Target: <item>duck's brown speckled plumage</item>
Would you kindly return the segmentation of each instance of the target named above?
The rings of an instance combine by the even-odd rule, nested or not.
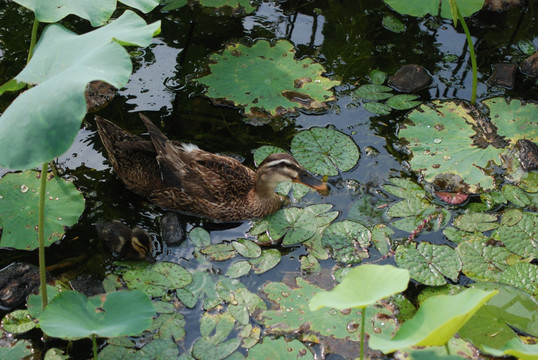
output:
[[[149,132],[151,141],[145,140],[122,129],[106,119],[96,117],[98,132],[109,155],[109,160],[118,176],[130,190],[147,197],[155,204],[164,208],[222,221],[231,221],[262,217],[278,210],[282,205],[282,198],[273,192],[277,182],[286,181],[307,182],[309,186],[325,192],[326,185],[308,175],[290,154],[273,154],[263,161],[256,172],[232,158],[207,152],[192,145],[169,140],[147,117],[140,115]]]

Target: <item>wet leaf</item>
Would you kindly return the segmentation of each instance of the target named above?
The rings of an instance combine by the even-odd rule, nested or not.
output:
[[[322,76],[325,70],[322,66],[314,62],[309,58],[294,60],[295,52],[292,44],[286,40],[277,41],[272,47],[268,41],[259,40],[251,48],[238,43],[230,45],[220,54],[216,53],[210,56],[211,74],[194,80],[207,86],[207,96],[214,99],[223,99],[239,107],[245,107],[245,116],[252,117],[259,116],[262,111],[272,117],[287,112],[295,112],[297,107],[308,109],[318,109],[327,107],[326,102],[335,99],[330,89],[340,83],[336,81],[332,81]]]
[[[242,260],[243,261],[239,261],[235,262],[229,266],[226,272],[226,276],[227,276],[234,279],[237,278],[241,277],[248,274],[250,271],[252,266],[251,265],[248,261]]]
[[[6,314],[2,320],[2,327],[8,332],[17,334],[20,333],[24,333],[36,327],[36,324],[31,317],[28,310],[16,310],[7,314]]]
[[[438,198],[447,203],[453,205],[458,205],[463,203],[469,198],[468,194],[459,193],[441,192],[436,192],[435,194]]]
[[[370,348],[380,350],[385,353],[389,353],[402,348],[410,346],[438,346],[445,345],[450,339],[472,316],[485,303],[497,293],[497,291],[485,291],[477,289],[467,289],[455,295],[441,295],[428,298],[421,306],[415,315],[412,319],[402,324],[396,334],[392,339],[386,339],[376,335],[372,334],[369,341]]]
[[[513,255],[510,251],[503,247],[489,246],[481,241],[466,241],[459,244],[456,251],[462,262],[462,272],[471,279],[479,281],[496,281],[501,273],[505,270],[508,265],[508,261]]]
[[[517,45],[520,51],[524,54],[529,56],[534,54],[536,52],[536,48],[533,43],[533,42],[527,39],[522,39],[517,42]]]
[[[421,102],[415,100],[418,99],[418,95],[406,94],[401,94],[393,96],[386,101],[385,104],[392,108],[396,110],[405,110],[413,108],[421,104]]]
[[[4,247],[10,247],[23,250],[32,250],[38,248],[38,232],[37,234],[39,193],[40,183],[40,173],[33,171],[27,171],[20,173],[14,173],[6,174],[0,181],[0,225],[3,229],[0,245]],[[85,202],[83,196],[72,183],[56,177],[48,178],[47,182],[45,200],[45,246],[49,246],[64,235],[65,227],[74,225],[78,220],[84,210]]]
[[[371,232],[366,227],[356,222],[348,220],[336,222],[328,226],[323,233],[322,242],[323,246],[331,248],[333,258],[340,262],[351,264],[360,263],[362,258],[366,258],[369,256],[366,250],[370,243]]]
[[[4,346],[0,347],[0,357],[3,359],[21,359],[29,357],[33,355],[32,345],[30,341],[26,340],[19,340],[13,346],[7,347]]]
[[[380,70],[375,69],[369,72],[369,79],[372,84],[376,84],[379,85],[384,83],[387,77],[387,74],[384,72]]]
[[[530,205],[531,201],[529,197],[526,192],[513,185],[508,184],[502,187],[502,194],[504,198],[519,207],[524,207]]]
[[[383,27],[395,33],[401,33],[406,31],[406,26],[397,18],[393,16],[389,15],[390,16],[384,16],[382,22]]]
[[[261,249],[259,245],[252,241],[247,239],[238,239],[237,241],[233,241],[232,244],[233,248],[242,256],[249,258],[255,258],[261,256]]]
[[[491,347],[486,346],[482,349],[487,353],[495,356],[512,355],[519,359],[524,360],[536,360],[538,357],[538,344],[527,344],[523,343],[521,339],[517,338],[511,340],[504,344],[502,348],[498,349]]]
[[[459,216],[454,219],[453,224],[456,227],[462,230],[470,232],[476,232],[474,231],[482,232],[491,230],[495,229],[500,225],[497,221],[497,217],[493,214],[470,212]]]
[[[506,268],[499,276],[498,281],[502,283],[508,284],[526,291],[534,296],[538,296],[538,266],[534,264],[524,262],[520,262],[510,266]]]
[[[151,265],[145,263],[124,272],[122,276],[129,289],[138,289],[144,291],[149,297],[158,297],[166,295],[170,291],[182,288],[192,282],[192,275],[186,270],[178,264],[169,262],[159,262]]]
[[[356,96],[365,100],[382,100],[387,99],[393,96],[392,92],[392,88],[383,85],[373,84],[366,84],[361,86],[354,92]]]
[[[265,285],[263,291],[274,304],[272,310],[263,311],[260,315],[258,320],[262,322],[268,334],[293,334],[300,330],[304,336],[315,334],[354,341],[358,338],[358,331],[360,312],[357,308],[349,311],[337,311],[333,309],[322,309],[315,311],[309,311],[309,302],[314,295],[323,290],[300,278],[296,278],[297,287],[291,288],[283,283],[272,282]],[[385,315],[390,314],[386,308],[368,307],[362,311],[366,311],[366,332],[370,334],[376,329],[376,333],[390,334],[394,329],[394,321],[388,316],[379,316],[379,314]],[[380,321],[380,317],[385,321]]]
[[[72,291],[64,291],[54,298],[47,306],[41,315],[39,324],[44,333],[50,336],[66,339],[74,339],[96,335],[101,337],[134,336],[139,334],[150,326],[152,318],[155,314],[155,310],[149,298],[142,291],[119,291],[87,298],[83,294]]]
[[[318,260],[314,255],[310,254],[309,254],[305,256],[301,256],[299,260],[300,260],[301,272],[305,273],[306,274],[310,274],[319,273],[321,270],[321,266]]]
[[[387,192],[400,198],[406,199],[425,198],[427,195],[426,191],[418,184],[408,179],[404,178],[390,178],[389,181],[394,185],[383,185],[383,187]]]
[[[437,16],[440,8],[441,12],[440,15],[446,19],[452,19],[452,15],[449,3],[449,0],[426,0],[419,2],[411,0],[384,0],[391,8],[401,14],[405,14],[417,17],[422,17],[428,14],[435,16]],[[482,8],[484,3],[483,0],[457,0],[458,9],[459,9],[463,17],[469,16],[478,11]]]
[[[487,346],[499,348],[509,340],[519,338],[514,328],[532,336],[538,336],[538,301],[527,293],[511,286],[494,283],[477,283],[472,285],[473,287],[484,290],[498,290],[499,293],[478,310],[469,322],[464,325],[459,332],[460,336],[479,347]]]
[[[255,311],[268,309],[267,307],[262,299],[258,296],[250,292],[245,288],[239,288],[234,294],[234,301],[228,305],[228,310],[233,317],[237,320],[237,322],[243,325],[248,325],[250,318]]]
[[[404,269],[399,269],[391,265],[382,265],[367,264],[353,267],[339,284],[331,291],[324,291],[316,293],[312,298],[309,305],[310,310],[313,311],[323,307],[330,307],[341,310],[348,308],[364,308],[380,300],[400,292],[406,290],[410,279],[409,272]]]
[[[200,248],[204,248],[210,245],[211,245],[211,240],[209,232],[206,230],[200,227],[195,227],[190,231],[188,235],[191,240],[196,247]]]
[[[212,261],[224,261],[236,256],[236,253],[231,243],[220,243],[218,244],[213,244],[201,249],[201,253],[207,256],[208,259]]]
[[[485,242],[488,238],[480,232],[471,233],[451,227],[447,227],[447,228],[443,230],[443,234],[452,242],[460,243],[466,241],[478,241]]]
[[[364,108],[368,111],[375,114],[380,115],[387,115],[391,113],[392,109],[392,108],[387,105],[383,103],[375,102],[366,102],[368,103],[364,103]]]
[[[381,207],[386,204],[378,199],[371,196],[363,196],[352,203],[348,213],[348,220],[356,221],[366,226],[371,226],[382,222],[383,214],[385,210]]]
[[[329,176],[338,175],[340,171],[347,171],[353,168],[357,163],[360,156],[359,149],[351,137],[337,130],[326,128],[315,127],[308,130],[301,131],[293,138],[291,146],[293,156],[308,170],[316,174]]]
[[[462,266],[460,259],[453,249],[444,245],[433,245],[422,241],[417,247],[415,244],[404,245],[400,245],[396,251],[395,259],[398,266],[408,269],[412,278],[421,283],[432,286],[440,286],[446,284],[445,276],[453,281],[457,281],[458,276]]]
[[[222,302],[217,293],[216,284],[212,277],[208,272],[202,271],[194,271],[192,274],[192,282],[180,289],[176,289],[177,296],[183,303],[183,304],[189,308],[193,308],[199,300],[203,300],[203,309],[206,310],[212,309]]]
[[[304,344],[297,340],[286,341],[286,339],[282,337],[275,339],[268,337],[264,337],[263,342],[256,345],[249,350],[249,358],[262,360],[281,359],[292,359],[290,358],[305,360],[314,360],[314,356],[312,354]]]
[[[255,274],[260,274],[265,272],[271,269],[277,265],[281,261],[281,256],[280,252],[276,249],[268,249],[262,251],[261,256],[257,258],[249,260],[250,264],[251,264]]]
[[[400,131],[399,135],[409,141],[409,147],[413,153],[413,157],[410,161],[410,165],[414,170],[423,174],[426,181],[432,182],[435,177],[441,174],[453,174],[462,178],[469,188],[469,192],[474,193],[481,189],[492,189],[494,185],[492,175],[484,170],[491,163],[501,164],[500,154],[504,151],[507,145],[514,145],[519,138],[538,139],[538,127],[535,120],[538,114],[538,105],[531,103],[523,104],[518,100],[507,101],[500,98],[495,98],[482,101],[489,109],[489,116],[493,125],[497,127],[497,134],[487,130],[482,130],[477,134],[473,127],[482,129],[485,116],[476,112],[471,112],[463,102],[443,101],[434,101],[432,105],[422,105],[417,109],[411,112],[407,117],[415,124]],[[504,140],[500,140],[499,136],[505,136]]]
[[[538,258],[538,214],[534,213],[523,213],[521,219],[515,224],[511,226],[510,224],[502,224],[492,235],[492,237],[499,240],[511,251],[523,257]]]
[[[69,149],[80,129],[81,122],[86,113],[86,102],[85,95],[86,85],[93,80],[101,80],[119,89],[127,83],[132,71],[132,63],[129,53],[119,44],[145,47],[151,42],[152,36],[160,30],[160,21],[149,25],[132,11],[127,10],[121,17],[100,28],[82,35],[75,34],[58,24],[48,25],[41,34],[30,63],[15,77],[19,82],[36,85],[19,95],[0,117],[0,166],[15,169],[27,169],[35,167],[64,153]],[[20,146],[20,144],[32,144],[32,146]]]
[[[381,255],[387,255],[391,249],[391,240],[390,236],[394,234],[394,231],[388,227],[384,224],[379,224],[374,226],[371,230],[372,236],[372,242]]]

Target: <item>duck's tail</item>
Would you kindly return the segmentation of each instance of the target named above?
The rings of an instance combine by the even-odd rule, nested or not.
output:
[[[153,123],[149,118],[142,114],[140,114],[140,117],[148,131],[151,139],[156,150],[159,155],[165,154],[166,150],[166,145],[169,140],[159,128],[155,125]]]

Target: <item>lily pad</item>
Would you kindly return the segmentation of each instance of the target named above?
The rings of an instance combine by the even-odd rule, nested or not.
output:
[[[119,291],[87,298],[83,294],[72,291],[65,291],[56,296],[47,306],[40,316],[40,326],[44,333],[50,336],[66,339],[75,339],[95,335],[103,337],[130,336],[138,335],[150,326],[152,318],[155,314],[155,310],[148,296],[140,291]]]
[[[426,285],[437,286],[446,285],[445,276],[453,281],[457,281],[458,276],[462,266],[460,259],[453,249],[444,245],[433,245],[422,241],[417,247],[416,244],[400,245],[397,250],[395,256],[396,263],[401,267],[408,269],[412,278]]]
[[[418,184],[408,179],[404,178],[390,178],[389,181],[392,185],[383,185],[383,188],[389,193],[400,198],[407,199],[422,198],[426,198],[427,192]]]
[[[373,102],[368,102],[364,104],[364,108],[368,111],[375,114],[380,115],[387,115],[391,113],[392,109],[392,108],[387,105],[383,103]]]
[[[227,270],[225,275],[233,279],[241,277],[248,274],[250,271],[252,266],[251,265],[248,261],[242,260],[243,261],[239,261],[235,262],[229,266]]]
[[[84,19],[89,20],[94,27],[103,25],[110,17],[116,9],[116,0],[97,0],[89,2],[74,2],[67,0],[42,1],[36,0],[13,0],[17,3],[29,9],[35,13],[35,17],[39,22],[50,23],[54,23],[59,21],[67,16],[72,14]],[[120,0],[120,2],[137,9],[145,13],[151,12],[160,2],[156,0]]]
[[[236,13],[239,9],[243,9],[246,14],[249,14],[256,10],[256,7],[252,5],[250,0],[197,0],[202,6],[207,7],[215,8],[217,9],[227,7],[233,9]]]
[[[28,64],[15,78],[19,82],[36,85],[19,95],[0,117],[0,166],[15,169],[27,169],[35,167],[64,153],[70,147],[79,131],[81,122],[86,113],[85,89],[88,83],[94,80],[102,80],[117,88],[121,88],[127,83],[132,71],[132,64],[130,56],[121,44],[146,47],[151,41],[153,35],[159,32],[160,22],[147,25],[145,21],[133,12],[128,10],[122,16],[105,26],[82,35],[77,35],[58,24],[48,25],[43,31],[37,44],[32,58]],[[31,146],[21,146],[21,144],[31,144]]]
[[[259,245],[258,245],[253,241],[246,239],[239,239],[232,242],[233,248],[242,256],[249,258],[255,258],[260,256],[262,251]]]
[[[343,263],[352,264],[360,263],[362,258],[366,258],[369,256],[366,249],[370,243],[371,234],[368,228],[357,222],[345,220],[344,221],[336,222],[328,226],[323,233],[322,242],[323,246],[331,248],[333,257],[336,260]]]
[[[278,249],[268,249],[262,251],[261,256],[257,258],[249,260],[250,263],[255,274],[261,274],[275,267],[279,263],[281,259],[281,255]]]
[[[418,99],[418,95],[409,94],[402,94],[396,95],[388,99],[385,103],[392,108],[396,110],[405,110],[413,108],[419,105],[422,102],[415,100]]]
[[[391,222],[392,226],[410,233],[414,232],[418,227],[424,227],[424,221],[427,222],[433,231],[437,231],[442,227],[447,225],[450,220],[451,213],[445,209],[432,205],[428,200],[417,197],[403,200],[394,204],[387,210],[386,215],[389,219],[396,218],[401,218]]]
[[[385,353],[389,353],[399,349],[411,346],[438,346],[445,345],[450,339],[471,317],[486,302],[498,292],[496,291],[485,291],[477,289],[467,289],[456,295],[441,295],[428,298],[421,306],[415,315],[412,319],[402,324],[396,334],[392,339],[388,339],[372,334],[369,341],[369,346],[373,349],[380,350]]]
[[[240,44],[229,45],[221,54],[213,54],[210,58],[211,74],[194,80],[208,87],[206,95],[211,98],[231,102],[236,106],[245,108],[245,115],[249,117],[256,117],[265,113],[272,117],[288,112],[295,112],[297,107],[308,109],[318,109],[327,107],[327,101],[335,100],[331,88],[340,83],[321,76],[326,70],[320,65],[307,58],[300,60],[294,60],[295,51],[292,43],[286,40],[279,40],[272,46],[268,41],[259,40],[250,47]]]
[[[366,84],[361,86],[354,91],[355,95],[365,100],[384,100],[389,98],[393,96],[392,92],[392,88],[383,85],[375,84]]]
[[[523,257],[538,258],[538,214],[534,213],[523,213],[521,219],[513,225],[510,225],[513,223],[503,224],[491,235],[496,239],[500,240],[509,250]]]
[[[290,359],[292,358],[304,360],[315,360],[313,355],[304,344],[297,340],[288,341],[282,337],[276,339],[272,339],[269,337],[265,337],[262,342],[257,344],[249,350],[249,358],[262,360],[279,359]]]
[[[453,19],[450,7],[450,0],[425,0],[418,2],[411,0],[384,0],[392,9],[402,14],[411,15],[417,17],[422,17],[428,14],[435,16],[437,16],[440,10],[440,15],[444,18],[449,19]],[[465,17],[469,16],[478,11],[483,7],[484,1],[482,0],[455,0],[462,15]]]
[[[406,290],[410,279],[408,270],[397,268],[391,265],[384,265],[364,264],[356,267],[350,270],[341,282],[333,290],[324,292],[319,292],[313,296],[310,302],[309,307],[311,311],[316,310],[322,307],[329,307],[341,310],[348,308],[364,308],[382,299]]]
[[[410,161],[410,165],[414,170],[423,174],[426,181],[432,182],[437,175],[449,173],[461,177],[468,187],[469,192],[475,193],[480,189],[492,189],[494,185],[492,175],[485,170],[492,163],[501,164],[500,156],[507,146],[514,145],[518,139],[525,138],[536,142],[538,138],[538,105],[533,103],[522,104],[521,101],[513,99],[510,103],[500,97],[482,101],[489,109],[489,117],[497,129],[496,134],[485,119],[485,115],[470,111],[469,106],[462,102],[446,101],[435,101],[430,105],[422,105],[407,116],[415,124],[401,130],[399,135],[409,141],[409,147],[413,153],[413,157]],[[474,129],[481,129],[478,134]]]
[[[37,231],[39,194],[41,173],[33,171],[25,171],[27,172],[6,174],[0,181],[0,206],[2,210],[0,217],[0,225],[3,229],[0,245],[4,247],[10,247],[23,250],[32,250],[38,248],[38,235]],[[66,227],[71,226],[76,223],[84,210],[85,202],[83,196],[71,182],[47,174],[47,179],[45,205],[45,246],[49,246],[63,236]]]
[[[509,284],[526,291],[534,296],[538,296],[538,266],[536,265],[524,262],[521,262],[508,267],[503,271],[499,277],[498,281],[504,283]]]
[[[501,273],[509,266],[508,262],[510,258],[514,256],[510,251],[503,247],[491,246],[487,245],[484,241],[469,240],[458,244],[456,251],[462,262],[462,271],[465,275],[474,280],[491,281],[497,281]]]
[[[258,296],[250,292],[245,288],[239,288],[234,294],[234,299],[232,303],[228,305],[228,310],[231,315],[236,319],[239,324],[245,325],[249,324],[250,316],[257,311],[263,310],[267,309],[267,307],[262,299]]]
[[[216,283],[208,272],[204,271],[194,271],[192,274],[192,281],[188,284],[180,289],[176,289],[177,296],[186,307],[193,308],[198,302],[198,300],[203,300],[203,310],[209,310],[214,308],[222,302],[218,294],[216,288]]]
[[[144,291],[149,297],[158,297],[163,296],[169,292],[187,286],[192,280],[192,275],[186,270],[178,264],[169,262],[159,262],[152,265],[147,264],[135,265],[136,266],[124,272],[122,276],[129,289],[138,289]]]
[[[21,359],[29,357],[33,355],[32,343],[27,340],[19,340],[13,346],[7,347],[4,346],[0,347],[0,357],[4,359]]]
[[[8,332],[17,334],[20,333],[24,333],[34,328],[35,328],[36,324],[31,317],[28,310],[16,310],[7,314],[6,314],[2,320],[2,327]]]
[[[499,225],[496,215],[484,213],[471,212],[459,216],[454,219],[453,224],[456,228],[470,232],[482,232],[492,230],[497,228]]]
[[[358,162],[360,155],[359,150],[353,139],[343,133],[333,129],[316,127],[298,133],[292,140],[291,148],[293,155],[305,168],[314,173],[329,176],[338,175],[340,171],[347,171],[353,168]]]
[[[204,313],[201,320],[200,327],[201,338],[196,341],[193,346],[192,353],[195,358],[201,360],[215,360],[224,359],[232,353],[239,347],[241,340],[238,338],[226,339],[235,325],[235,319],[228,313],[213,315],[209,313]]]

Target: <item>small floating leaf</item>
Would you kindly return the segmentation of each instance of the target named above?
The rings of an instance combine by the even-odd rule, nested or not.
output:
[[[355,95],[365,100],[382,100],[387,99],[393,96],[392,92],[392,88],[383,85],[373,84],[366,84],[361,86],[355,91]]]
[[[269,249],[267,250],[263,250],[260,257],[253,259],[249,260],[249,261],[253,268],[255,274],[260,274],[265,272],[271,269],[277,265],[281,261],[281,256],[280,252],[276,249]]]
[[[6,174],[0,181],[0,225],[3,229],[0,245],[4,247],[10,247],[23,250],[32,250],[38,247],[38,234],[37,230],[38,220],[38,211],[37,206],[39,197],[40,181],[40,173],[33,171],[26,171],[21,173],[14,173]],[[72,183],[56,177],[51,177],[47,174],[47,181],[45,207],[45,246],[49,246],[63,236],[66,227],[71,226],[77,222],[83,211],[85,204],[83,196]]]
[[[286,40],[279,40],[272,46],[268,41],[260,40],[250,47],[240,44],[229,45],[221,54],[213,54],[210,58],[211,74],[194,80],[207,86],[207,96],[214,99],[223,99],[232,103],[236,106],[245,108],[245,115],[252,117],[258,116],[265,112],[272,117],[288,112],[293,112],[298,107],[309,109],[318,109],[327,107],[326,102],[334,100],[334,94],[329,90],[340,82],[329,80],[321,75],[326,71],[322,66],[314,62],[309,58],[294,60],[295,51],[292,43]]]
[[[74,339],[95,335],[103,337],[130,336],[138,335],[150,326],[152,318],[155,314],[155,310],[149,298],[142,291],[119,291],[87,298],[83,294],[72,291],[64,291],[54,298],[47,306],[41,315],[39,324],[44,333],[50,336],[66,339]]]
[[[239,261],[235,262],[229,266],[226,272],[226,276],[227,276],[233,279],[241,277],[249,273],[251,269],[251,265],[248,261],[242,260],[243,261]]]
[[[348,220],[343,220],[345,221],[336,222],[328,226],[323,233],[322,242],[323,246],[331,248],[333,257],[338,261],[350,264],[361,262],[361,259],[369,256],[365,248],[369,247],[371,234],[368,228],[356,222]]]
[[[212,276],[208,272],[202,271],[194,271],[192,274],[192,282],[181,288],[176,290],[177,296],[186,307],[192,308],[197,304],[198,300],[203,300],[203,309],[207,310],[212,309],[217,306],[221,302],[216,289],[216,284]]]
[[[495,215],[491,214],[472,212],[458,216],[453,220],[453,225],[458,228],[469,232],[473,232],[477,231],[482,232],[491,230],[496,229],[500,224],[496,222],[497,218]]]
[[[387,77],[387,74],[384,72],[380,70],[375,69],[369,72],[369,80],[370,80],[372,84],[376,84],[379,85],[384,83]]]
[[[456,251],[462,262],[462,271],[465,275],[474,280],[492,281],[496,281],[501,273],[508,265],[508,259],[513,255],[510,251],[503,247],[489,246],[481,241],[471,241],[461,242],[456,249]]]
[[[427,194],[425,190],[418,184],[408,179],[404,178],[392,178],[388,180],[394,185],[383,185],[384,189],[391,194],[401,198],[408,199],[421,198],[425,198]]]
[[[515,225],[507,224],[503,224],[491,235],[496,239],[500,240],[509,250],[523,257],[538,258],[538,214],[534,213],[523,213],[521,218]]]
[[[528,206],[532,202],[526,192],[513,185],[508,184],[502,187],[502,194],[506,200],[510,201],[517,206],[522,207]]]
[[[227,260],[235,256],[236,253],[233,247],[230,243],[220,243],[216,244],[210,245],[200,250],[200,252],[208,257],[209,260],[214,261],[222,261]]]
[[[387,115],[391,113],[392,109],[387,105],[383,103],[373,102],[368,102],[364,104],[364,108],[368,111],[375,114],[380,115]]]
[[[521,262],[508,267],[502,272],[498,279],[499,282],[509,284],[526,291],[534,296],[538,296],[538,266],[536,265],[524,262]]]
[[[304,344],[297,340],[286,341],[285,337],[280,337],[276,339],[273,339],[269,337],[264,337],[263,342],[257,344],[249,350],[249,358],[256,359],[287,359],[289,358],[305,360],[314,360],[314,356],[312,354]]]
[[[359,150],[356,144],[348,135],[333,129],[319,127],[299,132],[292,140],[291,148],[294,156],[305,168],[314,173],[322,175],[338,175],[340,171],[348,171],[356,165],[360,156]]]
[[[28,310],[16,310],[7,314],[6,314],[2,320],[2,325],[4,329],[8,332],[16,334],[20,333],[24,333],[34,328],[35,328],[36,324],[31,317]]]
[[[392,108],[396,110],[405,110],[413,108],[420,105],[420,101],[415,101],[418,97],[417,95],[407,94],[399,94],[401,95],[396,95],[388,99],[385,103]]]
[[[404,245],[400,245],[397,250],[395,256],[396,263],[401,267],[408,269],[412,278],[424,284],[434,286],[438,286],[446,284],[445,276],[456,282],[462,265],[460,259],[453,249],[444,245],[433,245],[422,241],[417,247],[415,244]]]
[[[200,248],[204,248],[210,245],[211,245],[211,240],[210,235],[208,231],[200,227],[194,227],[189,233],[189,237],[196,247]]]
[[[408,270],[397,268],[391,265],[382,265],[367,264],[354,267],[349,271],[340,284],[330,291],[319,292],[313,296],[309,304],[310,310],[313,311],[322,307],[331,307],[336,309],[357,308],[364,308],[369,305],[373,304],[379,300],[403,291],[407,288],[410,278]]]
[[[406,26],[397,18],[393,16],[389,15],[390,16],[384,16],[382,22],[383,27],[395,33],[401,33],[406,31]]]
[[[252,5],[250,0],[232,0],[234,1],[226,0],[199,0],[199,2],[202,6],[214,8],[218,9],[220,8],[227,7],[232,8],[233,11],[236,12],[240,9],[243,9],[246,14],[252,13],[257,8]]]
[[[413,318],[401,325],[395,336],[391,339],[386,339],[376,335],[372,334],[369,341],[369,346],[373,349],[380,350],[385,353],[389,353],[402,348],[410,346],[436,346],[445,345],[450,339],[471,317],[486,302],[498,292],[496,291],[485,291],[477,289],[467,289],[456,295],[441,295],[428,298],[421,306]]]
[[[255,258],[261,256],[261,249],[259,245],[252,241],[247,239],[239,239],[232,242],[233,248],[242,256],[249,258]]]
[[[134,268],[126,270],[123,274],[123,279],[130,289],[139,289],[145,292],[148,296],[155,297],[163,296],[170,291],[184,287],[192,282],[192,275],[186,270],[178,264],[169,262],[159,262],[152,265],[148,264],[137,264]]]
[[[0,347],[0,358],[7,359],[21,359],[30,357],[33,353],[32,346],[31,342],[27,340],[18,340],[16,344],[10,347]]]

